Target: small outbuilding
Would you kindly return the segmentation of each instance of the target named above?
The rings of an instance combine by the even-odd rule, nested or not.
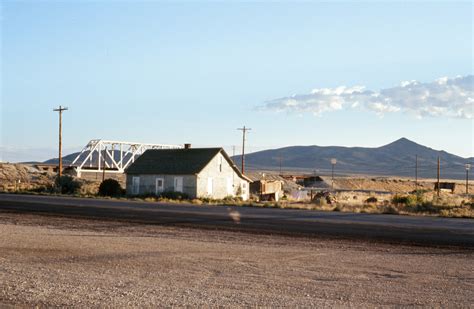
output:
[[[262,180],[253,181],[250,185],[250,190],[251,194],[258,196],[260,201],[269,200],[278,201],[283,195],[282,184],[283,182],[279,180],[270,180],[260,179]]]
[[[240,197],[244,200],[248,200],[250,179],[243,175],[225,151],[221,148],[193,148],[187,147],[183,149],[151,149],[146,151],[133,163],[125,170],[126,178],[126,188],[127,194],[132,195],[160,194],[166,191],[183,192],[191,198],[199,198],[204,197],[218,199],[229,197]]]

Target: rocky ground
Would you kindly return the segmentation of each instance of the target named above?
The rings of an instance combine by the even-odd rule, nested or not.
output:
[[[0,163],[0,190],[5,191],[23,190],[28,189],[32,189],[43,186],[48,186],[53,184],[55,175],[54,173],[41,171],[33,166],[31,165],[22,164]]]
[[[227,232],[212,230],[186,229],[105,221],[72,219],[0,213],[0,306],[124,307],[195,306],[350,307],[411,306],[446,307],[470,307],[474,302],[474,251],[462,248],[446,248],[418,247],[332,239],[288,237]]]

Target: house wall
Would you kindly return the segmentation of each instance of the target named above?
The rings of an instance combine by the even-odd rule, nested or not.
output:
[[[249,182],[245,180],[239,177],[239,176],[220,152],[208,164],[197,176],[197,197],[208,197],[217,199],[221,199],[230,196],[239,196],[246,200],[248,199]],[[208,195],[208,179],[212,177],[212,195]],[[229,193],[227,186],[227,179],[229,179],[232,185]],[[242,193],[242,189],[240,189],[243,183],[245,183],[244,195]],[[219,167],[220,162],[222,162],[222,171]]]
[[[175,177],[183,177],[183,193],[186,193],[190,198],[194,198],[197,196],[196,191],[196,175],[165,175],[143,174],[139,175],[127,174],[126,179],[126,193],[133,196],[132,179],[134,177],[140,177],[139,191],[138,195],[152,194],[156,194],[156,179],[160,178],[164,179],[164,191],[175,191],[174,184]]]

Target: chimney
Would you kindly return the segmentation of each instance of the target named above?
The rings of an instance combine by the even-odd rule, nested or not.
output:
[[[191,148],[191,144],[190,143],[186,143],[185,145],[184,143],[184,148],[186,149],[190,149]]]

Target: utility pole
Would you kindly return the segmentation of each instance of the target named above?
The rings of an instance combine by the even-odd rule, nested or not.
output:
[[[282,173],[282,156],[280,152],[279,157],[279,174],[281,177]]]
[[[66,107],[62,107],[60,104],[59,108],[52,110],[59,113],[59,164],[58,177],[59,179],[62,175],[62,112],[68,110],[68,108]]]
[[[418,155],[416,155],[415,160],[415,191],[419,190],[418,189]]]
[[[468,189],[469,181],[469,170],[471,166],[471,164],[467,163],[466,165],[465,163],[466,175],[466,195],[470,194],[469,193],[469,187]]]
[[[103,162],[102,170],[103,168],[102,179],[102,183],[105,179],[105,174],[106,160],[105,155],[103,152],[103,157],[102,164]],[[105,152],[105,147],[104,150]]]
[[[439,198],[440,194],[440,158],[438,155],[437,171],[437,195]]]
[[[332,158],[331,160],[332,170],[332,175],[331,190],[334,190],[334,168],[337,162],[337,159],[336,158]]]
[[[232,149],[233,154],[232,157],[233,159],[232,160],[235,166],[235,160],[234,162],[235,158],[234,160],[235,156],[235,152],[236,146],[234,145],[233,144]],[[232,175],[232,185],[233,189],[235,185],[235,179],[234,181],[235,177],[234,179],[235,172],[233,172]]]
[[[251,128],[247,128],[244,126],[243,128],[239,128],[236,130],[240,130],[243,132],[242,147],[241,167],[241,171],[243,175],[245,171],[245,146],[246,136],[246,132],[251,130]]]

